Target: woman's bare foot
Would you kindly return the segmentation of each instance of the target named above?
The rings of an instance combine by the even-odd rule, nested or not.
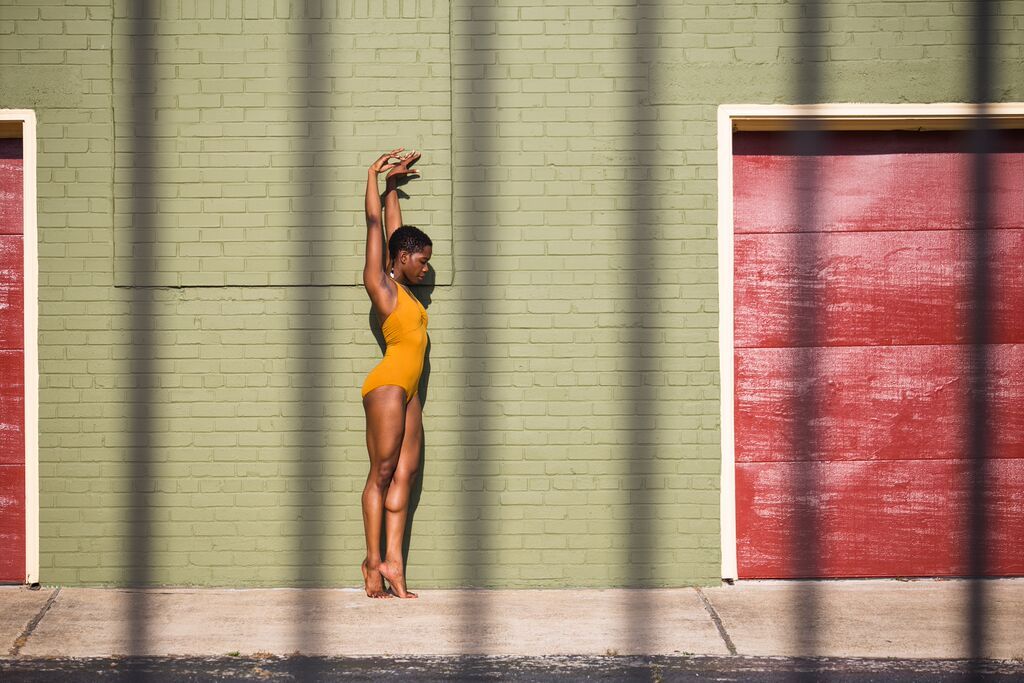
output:
[[[392,591],[398,598],[417,598],[418,595],[407,590],[405,582],[404,573],[401,561],[386,561],[381,563],[378,568],[379,572],[389,583]]]
[[[379,567],[375,568],[370,567],[368,560],[364,559],[361,568],[362,574],[364,578],[364,585],[367,597],[380,599],[392,597],[391,595],[384,587],[383,579]]]

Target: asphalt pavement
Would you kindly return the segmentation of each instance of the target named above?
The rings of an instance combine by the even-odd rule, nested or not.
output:
[[[974,680],[998,683],[1021,681],[1022,668],[996,662],[975,664],[960,661],[756,658],[742,657],[565,657],[433,657],[355,658],[262,656],[258,657],[178,658],[116,658],[0,660],[0,680],[22,683],[85,683],[113,681],[156,681],[163,683],[185,683],[199,681],[413,681],[420,683],[448,681],[525,681],[541,683],[572,681],[688,682],[731,681],[781,683],[797,680],[827,681],[831,683],[955,683]]]

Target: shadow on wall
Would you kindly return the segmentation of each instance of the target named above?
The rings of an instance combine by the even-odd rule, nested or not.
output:
[[[971,388],[968,407],[970,480],[967,484],[970,500],[967,521],[970,564],[967,574],[976,579],[988,575],[987,462],[991,451],[986,426],[989,422],[989,343],[991,287],[989,281],[990,172],[989,157],[992,151],[992,137],[982,104],[972,124],[970,149],[974,158],[969,185],[973,201],[967,223],[972,231],[973,267],[970,295],[970,359],[967,372]],[[818,501],[822,493],[814,458],[823,435],[818,431],[819,403],[812,379],[818,375],[817,358],[810,350],[821,338],[820,321],[814,313],[822,307],[820,284],[812,277],[799,281],[795,345],[804,351],[795,381],[802,389],[796,406],[793,439],[798,476],[792,481],[790,495],[794,501]],[[815,155],[825,152],[823,137],[813,122],[805,121],[791,135],[791,150],[800,157],[793,201],[797,203],[799,272],[815,274],[820,250],[817,237],[821,199],[815,185],[819,176]],[[807,1],[799,4],[799,59],[796,65],[797,103],[820,103],[826,98],[821,66],[825,60],[824,45],[828,29],[823,4]],[[993,94],[992,21],[993,2],[973,2],[972,101],[979,103],[989,102]],[[792,537],[799,552],[794,555],[792,571],[795,576],[816,577],[822,574],[821,540],[822,524],[816,504],[797,504]],[[820,653],[819,633],[825,616],[815,582],[798,582],[796,591],[797,649],[811,659]],[[985,652],[987,608],[984,581],[974,580],[970,585],[967,613],[972,681],[983,677],[979,664]],[[806,680],[816,680],[821,675],[815,666],[799,675]]]
[[[972,257],[970,316],[969,323],[970,353],[969,362],[970,404],[967,408],[969,417],[968,454],[970,465],[968,488],[970,498],[967,524],[968,538],[969,575],[974,578],[970,585],[968,605],[970,680],[985,680],[981,662],[986,652],[988,603],[984,578],[989,574],[988,461],[992,451],[988,427],[990,419],[989,393],[991,389],[989,351],[991,322],[990,232],[992,213],[990,192],[992,188],[990,157],[993,150],[993,133],[987,120],[985,103],[990,102],[994,94],[995,73],[993,16],[997,3],[984,0],[974,0],[972,17],[972,71],[970,80],[974,88],[970,99],[979,106],[970,133],[970,150],[973,158],[970,187],[973,197],[970,220]]]
[[[629,36],[633,80],[646,88],[633,97],[630,126],[634,133],[632,148],[637,159],[628,175],[632,181],[623,238],[627,248],[628,281],[619,283],[631,298],[629,329],[622,332],[622,356],[628,359],[627,374],[620,380],[628,388],[620,408],[626,417],[627,441],[619,456],[622,460],[619,504],[625,508],[621,517],[625,526],[618,530],[622,543],[621,558],[629,588],[644,588],[654,585],[659,544],[654,536],[654,508],[657,503],[651,480],[657,464],[657,440],[650,437],[650,416],[658,414],[656,403],[659,399],[655,375],[664,351],[658,329],[660,308],[659,279],[650,269],[661,243],[657,239],[657,196],[652,196],[650,171],[658,162],[658,120],[651,110],[652,95],[647,71],[657,55],[649,29],[660,16],[660,2],[638,1],[627,8],[632,29]],[[659,626],[650,619],[655,597],[648,592],[638,592],[631,598],[625,620],[630,648],[642,651],[643,644],[652,640]]]
[[[459,461],[454,472],[460,486],[456,544],[458,580],[463,587],[486,587],[492,579],[490,565],[494,560],[495,507],[484,481],[494,471],[496,432],[490,409],[496,399],[485,378],[475,377],[475,371],[489,357],[488,342],[496,322],[491,308],[492,287],[459,287],[457,316],[461,322],[460,343],[453,369],[460,377],[459,416]],[[502,15],[497,0],[452,3],[453,25],[464,27],[452,35],[453,68],[468,64],[483,65],[484,77],[471,80],[456,80],[453,85],[453,126],[457,148],[453,150],[454,188],[472,184],[472,195],[455,195],[461,240],[492,240],[501,229],[496,198],[500,190],[493,174],[502,161],[492,138],[500,117],[502,98],[492,85],[495,79],[505,75],[498,51],[496,29]],[[492,614],[486,593],[465,593],[459,603],[459,630],[470,654],[487,651],[488,642],[487,618]],[[485,256],[474,257],[473,277],[486,280],[491,263]]]
[[[793,409],[794,414],[792,442],[794,446],[795,476],[791,482],[790,499],[794,501],[815,500],[820,488],[815,458],[820,437],[817,429],[819,401],[813,380],[819,371],[815,349],[821,337],[817,312],[822,304],[816,280],[812,276],[799,279],[795,298],[802,303],[797,306],[793,344],[801,355],[796,365],[798,374],[795,385],[801,387]],[[816,273],[819,249],[819,231],[818,160],[816,156],[823,153],[823,136],[815,122],[802,118],[796,129],[791,132],[789,144],[792,153],[798,157],[795,183],[791,196],[796,205],[792,214],[799,216],[797,230],[798,273]],[[791,95],[798,104],[815,104],[823,101],[823,80],[820,65],[826,56],[824,44],[828,28],[823,4],[808,0],[799,4],[798,31],[798,61],[796,65],[796,91]],[[792,576],[820,577],[820,522],[815,505],[799,504],[795,506],[793,537],[797,551],[793,556]],[[810,659],[820,652],[821,602],[815,582],[799,583],[794,595],[798,603],[795,613],[798,625],[795,635],[797,650]],[[820,676],[819,666],[812,665],[797,676],[804,680],[817,680]]]
[[[332,501],[332,488],[326,480],[326,464],[332,456],[328,449],[329,405],[333,380],[330,305],[331,288],[315,286],[316,274],[331,269],[329,250],[321,248],[331,241],[330,226],[332,204],[328,187],[333,180],[328,155],[332,149],[331,106],[325,99],[333,92],[330,17],[323,17],[318,3],[300,2],[293,16],[294,80],[294,131],[300,162],[293,172],[293,187],[304,189],[295,206],[295,234],[304,247],[296,263],[305,275],[304,285],[288,289],[292,311],[290,357],[299,361],[290,381],[298,420],[291,434],[296,438],[291,456],[295,519],[293,586],[322,588],[336,580],[326,554],[330,551],[329,515],[325,512]],[[324,634],[313,628],[314,619],[302,619],[295,625],[297,640],[302,652],[320,652]],[[320,591],[296,591],[296,615],[312,614],[320,610]]]
[[[987,575],[988,422],[990,285],[988,272],[989,254],[991,132],[982,114],[993,93],[992,2],[973,2],[971,100],[980,104],[971,135],[973,271],[971,295],[970,426],[970,576]],[[326,584],[322,509],[330,502],[313,484],[324,477],[330,362],[329,288],[293,287],[293,354],[301,361],[292,386],[301,417],[294,448],[295,478],[303,484],[297,495],[296,585]],[[129,353],[132,384],[128,409],[130,436],[126,582],[132,586],[152,585],[152,414],[159,379],[154,361],[156,320],[153,289],[137,286],[130,288]],[[653,447],[647,438],[647,412],[659,397],[648,378],[658,370],[659,340],[649,318],[659,313],[657,298],[638,296],[624,351],[630,359],[629,431],[632,448],[626,459],[627,476],[640,486],[623,489],[626,521],[624,557],[631,587],[650,585],[655,564],[651,522],[651,490],[643,484],[652,473]],[[317,99],[332,88],[329,23],[306,12],[296,18],[295,49],[305,60],[300,62],[295,108],[306,117],[299,121],[302,163],[294,183],[310,188],[297,209],[306,249],[302,267],[311,275],[324,269],[315,245],[328,242],[329,193],[316,191],[333,180],[321,158],[324,140],[331,139],[329,113],[324,120]],[[149,3],[133,3],[129,14],[130,110],[117,111],[134,122],[128,157],[133,178],[130,205],[133,263],[142,269],[157,227],[155,199],[160,184],[154,159],[156,150],[154,39],[158,17]],[[494,425],[485,409],[473,415],[464,414],[460,431],[466,459],[462,467],[462,584],[488,584],[488,540],[493,530],[485,512],[491,503],[485,487],[474,485],[489,473]],[[805,0],[799,4],[797,103],[822,101],[821,62],[827,30],[823,5]],[[645,286],[654,239],[654,213],[644,199],[647,179],[635,174],[629,258],[633,289]],[[808,464],[793,483],[795,496],[813,498],[819,488],[811,462],[818,436],[813,429],[817,400],[807,391],[800,398],[796,460]],[[472,118],[463,135],[479,169],[497,168],[501,161],[486,137],[499,119],[500,105],[482,101],[465,109]],[[475,327],[466,333],[462,359],[485,357],[486,332],[494,327],[483,287],[474,291],[475,299],[462,298],[462,320],[473,320]],[[818,199],[810,182],[802,182],[793,199],[801,204],[801,267],[811,271],[817,251],[813,230]],[[806,552],[796,556],[796,574],[817,575],[819,521],[811,509],[802,507],[795,535]],[[498,230],[495,198],[498,190],[484,172],[472,210],[463,216],[476,235]],[[821,607],[813,583],[803,583],[798,594],[801,650],[811,655],[818,650],[815,627]],[[968,605],[971,656],[977,662],[985,653],[987,601],[984,582],[974,581]],[[647,98],[633,105],[639,168],[653,168],[657,149],[643,140],[657,136],[656,121],[649,116]],[[474,27],[490,26],[489,33],[470,36],[470,52],[486,53],[493,59],[475,61],[494,65],[497,4],[492,0],[474,10]],[[144,593],[133,593],[129,606],[129,653],[142,654],[147,650],[149,613]],[[635,78],[644,82],[652,55],[642,29],[650,3],[631,3]],[[481,624],[488,607],[485,600],[473,595],[462,606],[462,627],[467,641],[483,646]],[[793,134],[792,145],[808,161],[801,166],[801,178],[815,178],[813,155],[820,145],[820,133],[810,126]],[[633,637],[644,639],[650,607],[647,596],[637,600],[629,617]],[[811,347],[818,335],[817,320],[807,313],[798,324],[801,348]],[[494,398],[487,387],[467,387],[463,400],[486,405]],[[808,284],[799,295],[812,305],[798,307],[802,312],[815,310],[816,289]],[[315,593],[300,593],[299,614],[315,610]],[[801,365],[801,386],[816,374],[810,353]],[[315,648],[318,636],[297,624],[304,646]],[[426,404],[430,376],[429,349],[420,393]],[[422,475],[417,482],[409,518],[410,529],[421,490]],[[433,287],[416,290],[425,306],[430,306]],[[140,270],[132,274],[137,284],[146,274]]]
[[[127,79],[131,102],[130,109],[117,112],[133,121],[134,133],[128,139],[132,186],[128,212],[131,219],[132,281],[135,285],[130,290],[129,334],[126,342],[132,384],[129,393],[129,448],[127,474],[131,485],[127,507],[127,582],[131,587],[152,585],[152,492],[155,487],[153,466],[154,454],[152,445],[153,411],[159,379],[155,362],[155,333],[158,324],[154,303],[155,290],[145,287],[145,263],[155,256],[151,248],[157,228],[156,199],[158,192],[155,107],[156,87],[154,46],[159,14],[150,3],[133,3],[130,7],[128,34],[131,78]],[[151,614],[146,592],[132,592],[129,597],[125,639],[129,655],[145,655],[149,647]],[[134,680],[148,680],[148,674],[141,670],[134,672]]]

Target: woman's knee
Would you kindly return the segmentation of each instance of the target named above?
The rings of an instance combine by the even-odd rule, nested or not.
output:
[[[418,468],[413,467],[403,466],[395,471],[393,478],[393,484],[404,487],[411,487],[418,475]]]
[[[397,468],[397,457],[393,460],[384,460],[371,467],[370,476],[370,482],[379,489],[384,490],[390,486],[395,476]]]

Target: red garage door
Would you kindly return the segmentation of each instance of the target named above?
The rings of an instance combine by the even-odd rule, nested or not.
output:
[[[24,405],[23,236],[24,231],[23,208],[23,164],[21,139],[0,138],[0,582],[23,582],[25,578],[25,431]]]
[[[738,574],[743,578],[807,576],[836,577],[963,575],[969,572],[969,515],[977,489],[971,487],[970,331],[974,242],[970,226],[971,155],[965,154],[967,135],[953,132],[839,132],[823,135],[815,156],[797,156],[784,133],[740,132],[734,138],[735,308],[735,435]],[[988,366],[987,565],[990,575],[1024,575],[1024,131],[1000,133],[996,154],[990,157],[991,180],[988,272],[991,345],[981,350]],[[815,531],[810,541],[798,530],[810,526]]]

